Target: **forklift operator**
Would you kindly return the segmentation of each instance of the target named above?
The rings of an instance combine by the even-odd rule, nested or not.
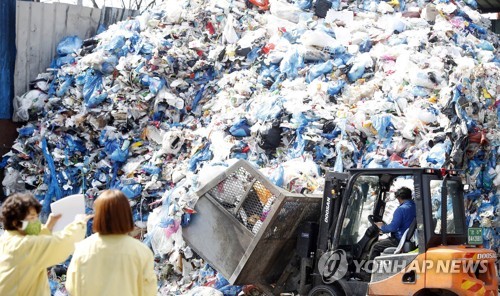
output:
[[[373,245],[369,259],[372,260],[383,252],[385,248],[393,247],[397,247],[405,231],[409,228],[416,216],[416,207],[415,203],[412,199],[412,191],[406,187],[402,187],[396,191],[395,195],[400,204],[398,208],[394,212],[392,220],[390,224],[386,225],[382,222],[374,223],[378,226],[382,233],[391,233],[391,237],[379,241]]]

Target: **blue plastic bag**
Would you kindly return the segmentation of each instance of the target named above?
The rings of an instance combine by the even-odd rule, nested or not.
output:
[[[340,67],[347,64],[352,58],[352,55],[347,53],[340,53],[338,54],[334,54],[334,65],[339,68]],[[343,49],[345,48],[343,47],[338,47]]]
[[[302,133],[302,131],[312,120],[308,118],[301,112],[297,112],[292,114],[292,117],[290,121],[293,125],[297,126],[297,130],[300,130]]]
[[[56,68],[60,68],[65,65],[70,64],[71,64],[75,63],[75,59],[74,56],[70,55],[65,55],[67,56],[63,56],[56,59],[55,64]]]
[[[365,72],[365,68],[364,64],[360,63],[354,63],[347,75],[350,82],[354,82],[361,78]]]
[[[102,93],[97,95],[92,96],[88,101],[87,100],[86,106],[90,108],[96,107],[97,106],[103,102],[104,102],[107,97],[108,94],[105,92]]]
[[[145,42],[144,41],[141,45],[139,52],[139,54],[146,55],[151,55],[154,48],[154,46],[152,44]]]
[[[429,153],[426,160],[431,163],[433,163],[435,168],[439,168],[443,167],[443,165],[446,159],[446,155],[448,154],[451,147],[450,143],[448,142],[441,142],[443,143],[438,143],[433,146],[429,152]]]
[[[23,137],[27,137],[31,136],[34,132],[35,131],[35,127],[33,125],[29,125],[18,129],[18,132],[19,136]]]
[[[56,51],[59,56],[63,56],[77,52],[77,50],[81,48],[83,44],[83,41],[77,36],[68,36],[61,40],[57,47]]]
[[[85,73],[83,89],[83,94],[84,100],[87,104],[91,97],[97,95],[101,90],[102,92],[102,74],[101,74],[90,69],[85,72]]]
[[[199,275],[197,280],[197,284],[200,286],[205,284],[208,278],[213,278],[216,274],[215,270],[207,264],[205,264],[205,266],[201,269],[199,271]]]
[[[487,34],[487,30],[484,28],[480,26],[473,23],[469,23],[468,27],[469,29],[470,30],[474,32],[475,31],[480,34],[482,35]]]
[[[60,82],[61,81],[64,81],[60,86],[56,92],[56,96],[61,97],[62,97],[66,94],[73,82],[75,80],[73,76],[69,75],[64,76],[66,77],[59,77]]]
[[[84,142],[75,136],[73,136],[68,134],[64,136],[63,136],[65,147],[66,149],[72,153],[79,152],[85,154],[87,150],[85,146]]]
[[[481,170],[476,180],[476,187],[487,191],[491,191],[493,188],[493,182],[494,176],[493,176],[486,171],[488,170]]]
[[[165,79],[160,77],[151,77],[147,75],[143,75],[141,79],[141,83],[145,86],[149,87],[149,89],[152,93],[156,95],[165,85],[166,83]]]
[[[220,289],[224,287],[229,285],[229,282],[221,275],[223,274],[217,273],[216,278],[216,279],[215,283],[213,287],[216,289]]]
[[[431,94],[430,90],[424,87],[418,86],[416,86],[411,89],[412,96],[413,95],[419,97],[427,97]]]
[[[174,226],[176,223],[176,219],[174,217],[168,216],[170,217],[162,218],[158,226],[162,228],[168,228],[170,226]]]
[[[123,29],[134,32],[140,32],[140,23],[138,20],[132,19],[120,23],[120,28]]]
[[[118,35],[114,37],[108,43],[104,45],[104,49],[109,52],[115,54],[123,53],[122,50],[122,49],[126,43],[126,40],[124,36]]]
[[[151,163],[147,163],[142,166],[142,170],[147,173],[151,175],[159,175],[161,172],[161,168],[158,167]]]
[[[191,171],[195,171],[198,167],[200,162],[206,161],[212,159],[213,155],[212,151],[210,149],[210,143],[207,143],[204,148],[195,153],[191,159],[190,158],[188,169]]]
[[[405,168],[405,166],[399,162],[395,161],[390,161],[387,166],[387,168]]]
[[[137,197],[141,194],[143,189],[141,184],[133,182],[131,184],[127,184],[122,186],[120,189],[124,194],[127,198],[132,199]]]
[[[262,48],[260,47],[255,47],[246,55],[247,61],[253,63],[258,57]]]
[[[127,139],[120,148],[114,149],[109,157],[112,160],[116,162],[123,163],[127,160],[129,152],[128,148],[129,148],[130,143]]]
[[[229,129],[229,133],[234,136],[237,137],[245,137],[250,136],[250,126],[246,118],[243,118],[238,121]]]
[[[482,194],[480,190],[478,189],[474,190],[470,192],[467,192],[464,196],[464,198],[469,200],[474,201],[478,199]]]
[[[329,147],[321,146],[317,145],[315,148],[315,160],[321,161],[328,160],[334,157],[334,153],[332,149],[328,148]]]
[[[113,73],[115,69],[118,64],[118,59],[116,56],[112,55],[111,56],[107,56],[102,63],[102,64],[99,65],[97,69],[98,70],[104,74],[109,74]]]
[[[0,162],[0,169],[4,169],[8,163],[8,161],[10,158],[10,156],[4,156]]]
[[[330,0],[332,4],[331,8],[337,11],[340,9],[341,0]]]
[[[304,29],[296,29],[288,31],[287,31],[283,33],[282,37],[286,39],[292,44],[298,43],[297,42],[297,41],[303,34],[306,30]]]
[[[227,285],[219,289],[219,291],[223,293],[224,296],[237,296],[242,291],[242,287],[240,286]]]
[[[197,91],[197,92],[191,106],[191,110],[196,110],[197,107],[203,96],[204,91],[205,89],[205,85],[203,85],[201,89]]]
[[[296,0],[295,3],[300,9],[305,10],[309,10],[312,6],[312,0]]]
[[[345,86],[346,84],[347,83],[343,80],[340,79],[335,82],[331,82],[329,83],[327,91],[330,96],[334,96],[340,93]]]
[[[191,214],[187,213],[183,213],[181,219],[181,226],[184,227],[188,226],[191,221]]]
[[[494,51],[495,49],[493,45],[489,42],[485,40],[483,40],[478,44],[475,46],[479,48],[481,48],[479,49],[490,51]]]
[[[230,157],[236,159],[245,159],[245,161],[248,157],[249,156],[245,153],[239,152],[234,152],[230,154]]]
[[[296,138],[294,143],[292,147],[289,152],[289,156],[292,158],[297,158],[303,156],[304,152],[307,142],[303,137],[301,133],[297,130],[296,133]]]
[[[288,78],[293,79],[297,77],[298,75],[298,70],[303,67],[304,67],[304,61],[302,56],[301,56],[296,48],[295,48],[288,51],[283,58],[280,64],[280,70],[281,72],[286,74]]]
[[[280,74],[276,79],[269,89],[272,93],[273,92],[278,89],[282,82],[286,79],[285,74]]]
[[[279,115],[283,110],[283,106],[285,99],[281,97],[279,97],[273,100],[269,100],[262,104],[259,104],[254,112],[256,117],[260,120],[263,121],[269,121],[277,118]]]
[[[98,35],[102,33],[107,30],[106,26],[104,24],[100,24],[96,32],[96,35]]]
[[[147,221],[149,216],[149,213],[150,212],[141,210],[135,209],[133,211],[133,220],[136,221],[140,221],[145,222]]]
[[[325,74],[330,73],[333,69],[334,65],[332,61],[328,60],[329,61],[319,64],[315,65],[311,67],[306,77],[306,82],[309,83],[318,77]]]
[[[363,40],[359,46],[359,51],[362,52],[369,52],[372,46],[372,43],[370,39],[368,38],[367,38]]]
[[[384,168],[384,164],[383,162],[375,161],[373,159],[367,164],[366,168],[373,168],[371,169],[380,168]]]
[[[388,135],[389,130],[392,126],[391,117],[391,115],[385,114],[383,115],[376,115],[371,118],[373,127],[377,130],[378,136],[383,139],[387,137]]]
[[[57,172],[54,161],[48,149],[47,142],[46,138],[42,138],[42,152],[44,156],[47,165],[49,169],[49,173],[44,175],[44,183],[48,185],[49,188],[45,194],[43,203],[42,208],[42,214],[47,215],[51,212],[50,207],[53,197],[54,197],[58,200],[63,197],[63,194],[57,178]]]
[[[464,0],[465,3],[475,9],[479,8],[478,7],[478,5],[476,1],[477,0]]]
[[[274,183],[276,186],[281,187],[283,186],[284,182],[284,169],[282,165],[279,165],[277,169],[275,170],[270,178],[270,181]]]
[[[272,82],[280,75],[279,66],[280,65],[274,64],[270,64],[267,68],[264,64],[262,67],[258,78],[257,81],[261,84],[265,86]]]

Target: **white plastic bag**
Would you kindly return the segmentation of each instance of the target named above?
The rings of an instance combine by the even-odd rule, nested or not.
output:
[[[229,14],[226,21],[223,32],[223,39],[226,43],[231,44],[233,44],[237,42],[239,38],[235,30],[234,25],[234,18],[232,14]]]

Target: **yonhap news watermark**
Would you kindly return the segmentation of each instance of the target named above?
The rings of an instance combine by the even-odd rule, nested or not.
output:
[[[402,256],[392,255],[384,259],[384,256],[378,257],[374,260],[352,260],[350,264],[348,263],[347,256],[344,250],[336,250],[327,252],[322,255],[318,263],[318,268],[325,283],[332,283],[342,278],[350,271],[355,274],[367,273],[374,274],[395,274],[402,271],[407,272],[423,273],[428,271],[432,271],[436,273],[445,273],[449,274],[464,273],[474,274],[481,273],[487,273],[491,265],[493,259],[498,267],[497,257],[495,253],[479,253],[473,254],[468,258],[439,259],[433,260],[421,259],[417,258],[418,254]]]
[[[417,273],[422,273],[428,270],[433,270],[437,273],[477,273],[475,272],[486,273],[489,267],[489,260],[484,260],[474,261],[461,258],[462,259],[435,260],[437,261],[429,260],[417,260],[409,261],[401,260],[379,260],[354,262],[354,264],[358,270],[364,270],[370,273],[396,273],[403,270],[407,272],[415,271]]]

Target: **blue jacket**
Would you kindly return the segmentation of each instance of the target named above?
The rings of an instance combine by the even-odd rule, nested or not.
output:
[[[415,218],[416,216],[416,206],[414,200],[406,200],[396,209],[393,215],[393,218],[390,224],[381,226],[381,231],[385,233],[389,233],[390,232],[392,236],[399,240],[400,240],[405,231],[407,230]]]

